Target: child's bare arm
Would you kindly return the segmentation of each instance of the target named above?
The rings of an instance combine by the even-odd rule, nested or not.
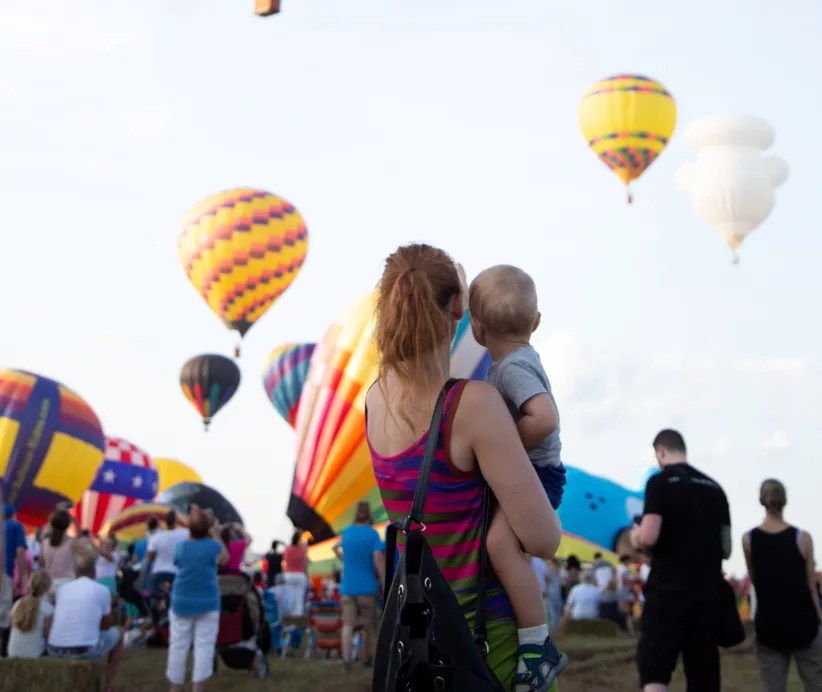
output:
[[[526,447],[534,446],[554,432],[558,425],[558,412],[554,401],[546,392],[532,397],[523,404],[520,409],[522,417],[517,423],[517,427],[521,440]]]

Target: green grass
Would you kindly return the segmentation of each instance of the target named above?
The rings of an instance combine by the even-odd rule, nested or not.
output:
[[[263,692],[304,692],[330,689],[336,692],[366,692],[371,689],[370,672],[357,665],[350,673],[344,672],[338,660],[315,659],[282,661],[271,657],[271,676],[265,682],[254,679],[244,672],[232,671],[221,665],[217,675],[207,687],[217,692],[247,690]],[[571,658],[571,664],[560,680],[561,692],[588,692],[592,690],[629,692],[637,689],[637,675],[634,659],[635,641],[627,637],[603,638],[559,637],[558,642]],[[164,674],[166,652],[162,650],[127,650],[116,689],[121,692],[159,692],[169,689]],[[723,692],[754,692],[760,688],[751,646],[747,644],[723,654]],[[671,687],[672,692],[685,692],[684,680],[679,670]],[[788,692],[799,692],[803,690],[793,669]]]

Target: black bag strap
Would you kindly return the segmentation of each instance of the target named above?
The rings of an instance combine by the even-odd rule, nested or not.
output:
[[[479,566],[477,589],[477,600],[474,625],[474,639],[482,655],[486,656],[490,651],[487,641],[486,618],[486,584],[488,567],[487,546],[487,534],[490,520],[491,502],[491,492],[489,487],[483,479],[484,488]]]

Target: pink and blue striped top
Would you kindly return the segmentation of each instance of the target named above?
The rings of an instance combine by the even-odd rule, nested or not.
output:
[[[439,438],[424,506],[425,536],[441,571],[453,590],[471,628],[476,606],[476,589],[479,570],[484,482],[478,470],[465,473],[452,464],[449,449],[451,426],[463,391],[468,380],[460,380],[448,393],[445,404]],[[428,436],[428,432],[404,452],[388,457],[381,455],[369,444],[375,476],[388,517],[393,521],[407,516],[411,508],[419,470]],[[513,614],[509,599],[496,578],[490,573],[486,583],[487,615],[490,644],[494,621],[513,621]]]

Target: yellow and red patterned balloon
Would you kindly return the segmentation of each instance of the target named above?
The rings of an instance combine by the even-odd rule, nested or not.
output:
[[[582,132],[591,149],[627,186],[642,175],[664,149],[672,136],[676,125],[676,105],[672,96],[662,84],[650,78],[634,74],[622,74],[610,77],[595,84],[583,97],[579,111],[579,121]],[[632,201],[630,191],[627,200]]]
[[[307,229],[299,212],[286,200],[264,191],[248,188],[238,188],[215,194],[198,203],[184,219],[178,241],[179,258],[190,281],[212,310],[229,329],[236,330],[242,337],[282,294],[300,271],[307,254]]]

